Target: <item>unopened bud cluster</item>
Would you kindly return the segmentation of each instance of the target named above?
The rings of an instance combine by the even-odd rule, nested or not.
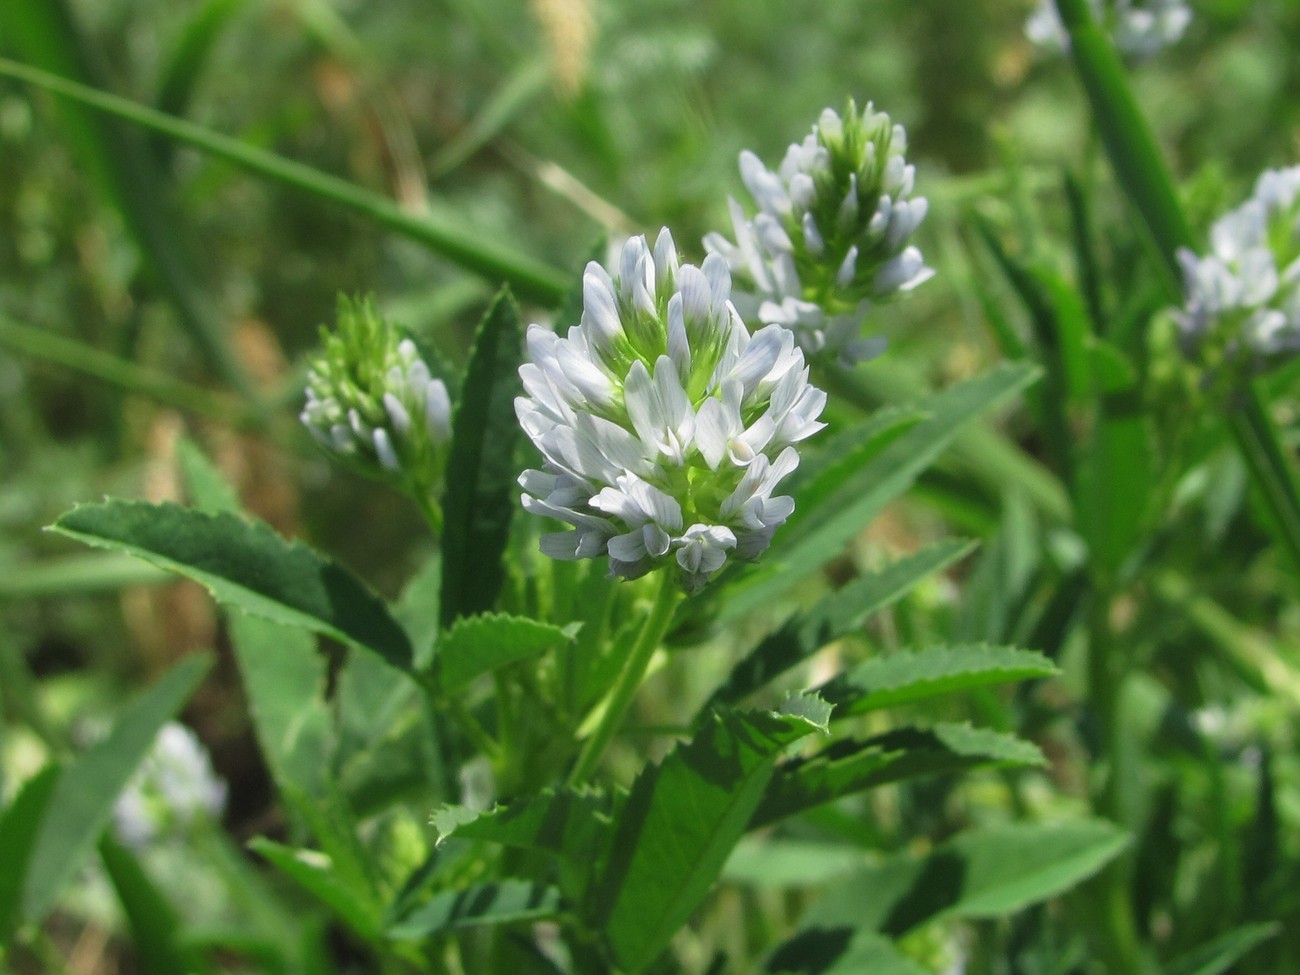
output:
[[[685,590],[697,590],[731,558],[754,560],[794,509],[793,499],[773,493],[799,462],[795,444],[819,430],[826,394],[808,384],[808,369],[790,331],[772,324],[751,336],[730,300],[731,277],[723,257],[711,254],[700,267],[679,263],[672,236],[665,228],[652,248],[644,237],[632,237],[623,246],[614,274],[598,263],[589,263],[583,278],[584,308],[580,322],[562,336],[535,324],[527,332],[528,362],[519,370],[526,394],[515,401],[521,426],[545,458],[542,470],[526,470],[520,479],[525,509],[569,524],[572,529],[542,536],[542,551],[559,560],[608,556],[611,574],[634,579],[661,565],[677,572]]]
[[[385,478],[413,491],[429,492],[439,484],[451,433],[451,404],[445,383],[431,375],[414,342],[399,329],[379,318],[368,300],[340,299],[338,325],[333,333],[322,330],[323,350],[308,372],[307,401],[300,418],[314,438],[328,450],[367,473]]]
[[[1201,257],[1183,248],[1178,256],[1183,269],[1185,304],[1175,315],[1184,352],[1190,359],[1214,371],[1225,367],[1231,373],[1258,372],[1300,352],[1300,166],[1263,172],[1250,199],[1215,222],[1211,230],[1211,251]]]
[[[908,242],[928,210],[925,198],[913,195],[915,168],[906,162],[906,131],[870,105],[861,114],[851,101],[844,117],[827,108],[804,141],[791,145],[777,171],[769,171],[752,151],[741,152],[741,177],[759,209],[751,218],[734,199],[729,201],[735,241],[713,232],[704,241],[707,250],[724,258],[737,280],[737,305],[746,320],[781,324],[793,331],[800,347],[810,356],[832,356],[849,365],[883,351],[883,340],[860,337],[861,320],[870,305],[914,288],[934,273],[924,263],[920,250]]]

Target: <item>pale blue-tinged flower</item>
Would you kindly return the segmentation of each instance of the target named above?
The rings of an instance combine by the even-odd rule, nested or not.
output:
[[[1144,60],[1175,43],[1181,38],[1190,22],[1192,13],[1183,0],[1088,0],[1093,15],[1111,35],[1119,51],[1133,60]],[[1025,31],[1030,40],[1046,49],[1063,50],[1069,41],[1053,0],[1042,0],[1026,22]]]
[[[611,574],[633,579],[665,565],[677,573],[685,589],[697,590],[732,558],[750,560],[758,557],[793,510],[792,498],[774,493],[799,462],[795,445],[818,431],[826,395],[808,383],[808,369],[790,331],[774,325],[750,335],[730,300],[731,277],[723,257],[711,254],[700,267],[680,263],[670,233],[664,228],[652,248],[643,236],[625,242],[613,273],[592,261],[583,277],[584,308],[580,322],[561,335],[535,324],[527,332],[528,361],[519,370],[525,393],[515,401],[521,426],[543,455],[544,467],[525,471],[520,479],[525,510],[567,523],[571,529],[542,536],[541,550],[559,560],[608,556]]]
[[[333,333],[322,330],[323,350],[309,369],[305,406],[299,419],[326,450],[368,474],[376,475],[417,493],[429,494],[440,482],[451,431],[451,403],[445,383],[433,375],[410,336],[378,316],[368,300],[340,299],[337,329]]]
[[[227,797],[227,785],[214,772],[207,752],[190,728],[175,722],[169,722],[162,727],[149,752],[114,805],[113,814],[114,833],[119,841],[137,850],[160,838],[185,834],[196,820],[203,818],[214,820],[221,818]]]
[[[1175,315],[1184,352],[1191,359],[1212,370],[1225,366],[1234,371],[1260,371],[1300,352],[1300,166],[1263,172],[1250,199],[1217,220],[1210,231],[1210,252],[1201,256],[1183,248],[1178,254],[1184,277],[1185,304]]]
[[[780,324],[793,331],[800,348],[809,356],[836,358],[848,365],[883,352],[884,340],[860,335],[862,319],[871,305],[915,288],[934,274],[910,239],[928,211],[926,198],[914,195],[915,168],[906,162],[906,131],[870,105],[862,113],[850,102],[844,117],[827,108],[804,141],[791,145],[776,172],[771,171],[748,149],[740,155],[740,175],[759,210],[751,218],[734,198],[729,204],[735,242],[716,232],[705,237],[705,249],[723,257],[736,278],[736,304],[747,321]]]

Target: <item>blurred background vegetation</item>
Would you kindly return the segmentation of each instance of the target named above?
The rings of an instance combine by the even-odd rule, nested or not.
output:
[[[0,55],[57,71],[360,184],[413,212],[450,212],[479,231],[575,275],[602,238],[670,225],[685,257],[699,260],[703,233],[727,225],[726,195],[740,191],[736,155],[747,146],[771,163],[809,128],[822,106],[871,101],[907,127],[919,191],[932,201],[919,244],[938,274],[911,299],[874,317],[892,351],[870,367],[919,387],[942,386],[999,358],[985,317],[1007,291],[971,226],[975,214],[1040,258],[1070,265],[1065,175],[1105,186],[1110,180],[1067,60],[1033,48],[1022,32],[1030,4],[990,0],[829,0],[821,5],[598,0],[9,0],[0,7]],[[176,439],[198,440],[237,484],[247,506],[287,534],[308,537],[393,595],[427,548],[418,517],[381,488],[330,467],[296,424],[304,364],[340,293],[374,292],[382,310],[459,359],[495,286],[368,219],[6,78],[0,81],[0,654],[5,660],[5,791],[40,762],[32,722],[51,722],[62,736],[91,734],[83,725],[190,649],[223,645],[212,607],[198,589],[158,581],[138,565],[91,556],[39,530],[75,502],[108,494],[159,500],[177,496]],[[1300,1],[1199,0],[1187,38],[1135,72],[1135,88],[1199,226],[1243,197],[1259,170],[1300,160]],[[231,786],[226,828],[239,840],[275,827],[273,795],[254,747],[229,661],[187,711]],[[949,530],[993,534],[1000,523],[975,512],[925,505],[924,494],[879,522],[863,550],[896,553]],[[962,589],[927,589],[898,609],[897,627],[942,630]],[[1300,634],[1295,602],[1245,593],[1242,604],[1263,637]],[[1272,809],[1287,822],[1300,824],[1300,780],[1281,783]],[[1129,220],[1116,193],[1098,194],[1097,227]],[[1289,742],[1296,700],[1279,704],[1277,744]],[[1117,275],[1135,259],[1128,233],[1111,253]],[[1206,583],[1229,596],[1252,586],[1248,577]],[[1224,815],[1253,816],[1248,776],[1241,805]],[[28,696],[16,660],[25,659],[38,691]],[[1077,783],[1047,781],[1067,802]],[[524,303],[529,320],[548,321],[546,309]],[[1227,675],[1220,698],[1246,693]]]

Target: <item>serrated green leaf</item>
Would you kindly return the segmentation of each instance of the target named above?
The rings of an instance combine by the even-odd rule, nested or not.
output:
[[[861,871],[857,876],[831,886],[810,910],[805,922],[824,926],[855,925],[897,937],[923,923],[942,918],[980,918],[1004,916],[1065,891],[1098,871],[1125,848],[1130,836],[1106,820],[1081,820],[1054,824],[1016,823],[970,830],[923,857],[899,854]]]
[[[655,959],[709,891],[763,795],[780,751],[818,728],[804,718],[761,712],[742,713],[721,711],[709,714],[691,741],[678,746],[660,765],[647,768],[639,775],[616,820],[608,860],[584,907],[594,926],[602,930],[618,966],[631,972],[639,971]]]
[[[931,970],[901,954],[890,940],[874,932],[857,929],[851,926],[805,928],[776,949],[762,970],[775,975],[912,975],[930,975]]]
[[[532,657],[569,641],[573,637],[568,630],[528,618],[501,614],[486,614],[460,618],[441,638],[435,660],[435,667],[444,693],[457,693],[478,677],[512,663]]]
[[[483,925],[497,925],[545,920],[554,917],[560,912],[562,904],[559,892],[553,888],[520,880],[507,879],[496,883],[478,885],[460,890],[440,893],[391,926],[386,933],[388,938],[394,940],[418,940],[432,937],[445,932]]]
[[[56,783],[32,851],[23,892],[23,915],[28,922],[39,923],[53,905],[58,894],[90,851],[111,817],[113,803],[147,753],[163,725],[172,719],[200,682],[212,664],[207,656],[191,656],[180,662],[135,699],[113,726],[107,737],[72,760]]]
[[[459,806],[445,806],[433,814],[432,824],[439,834],[439,842],[447,838],[491,842],[514,848],[538,851],[559,860],[559,887],[572,899],[579,899],[599,865],[592,852],[607,848],[612,828],[611,817],[625,799],[624,795],[610,795],[590,789],[564,789],[543,790],[480,814]]]
[[[848,795],[885,784],[928,775],[956,772],[983,766],[1021,766],[1045,764],[1041,751],[1033,744],[1002,733],[961,724],[940,724],[931,729],[900,728],[862,741],[843,740],[811,758],[798,759],[778,767],[748,827],[754,829]]]
[[[1040,653],[1010,647],[977,644],[968,646],[934,647],[916,652],[900,652],[875,657],[834,678],[818,689],[819,694],[836,706],[835,719],[988,685],[1050,676],[1058,672],[1056,666]]]
[[[890,501],[905,492],[966,425],[1019,392],[1039,377],[1039,369],[1027,363],[1003,363],[982,375],[920,401],[915,407],[926,415],[872,459],[858,467],[842,471],[834,490],[826,492],[823,502],[815,507],[800,507],[776,536],[760,568],[737,578],[722,607],[718,621],[725,622],[756,611],[804,577],[825,565]]]
[[[412,656],[411,644],[382,601],[347,571],[301,543],[285,541],[264,523],[244,520],[228,513],[212,515],[175,505],[111,500],[103,503],[78,506],[58,519],[51,529],[93,546],[125,552],[203,584],[219,602],[283,625],[301,627],[380,654],[394,666],[409,670]]]
[[[796,614],[765,639],[734,668],[724,684],[714,693],[707,706],[736,702],[811,656],[829,643],[862,626],[870,616],[904,596],[922,579],[961,558],[973,548],[973,542],[946,541],[897,561],[882,570],[861,576],[824,598],[810,610]]]
[[[315,850],[295,849],[258,836],[249,842],[249,847],[309,894],[360,937],[368,941],[378,940],[382,935],[382,909],[378,903],[366,896],[366,890],[351,883],[336,871],[334,863],[328,855]]]
[[[49,763],[25,783],[13,800],[0,814],[0,947],[6,945],[19,914],[24,883],[36,838],[61,772],[59,764]]]
[[[1173,960],[1165,968],[1166,975],[1221,975],[1229,970],[1233,964],[1259,945],[1280,933],[1282,929],[1279,923],[1263,923],[1240,926]]]
[[[479,326],[453,422],[453,438],[447,467],[448,479],[444,501],[443,568],[440,612],[443,626],[448,628],[457,618],[492,610],[504,579],[503,559],[516,502],[518,471],[514,455],[520,432],[513,399],[523,391],[518,372],[523,352],[523,337],[519,311],[508,291],[501,292]]]

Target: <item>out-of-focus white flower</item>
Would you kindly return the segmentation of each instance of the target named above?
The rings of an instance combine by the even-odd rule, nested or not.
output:
[[[519,369],[526,394],[515,401],[521,426],[545,457],[543,470],[526,470],[520,479],[525,510],[569,523],[573,530],[544,535],[541,550],[560,560],[608,555],[611,574],[634,579],[661,565],[673,566],[688,592],[699,588],[731,558],[755,559],[793,510],[793,499],[772,493],[799,462],[794,445],[819,430],[826,395],[808,383],[808,370],[789,330],[773,325],[750,336],[730,299],[731,278],[724,258],[711,254],[700,267],[679,263],[671,234],[664,228],[652,248],[641,235],[625,242],[614,275],[594,261],[585,268],[583,318],[563,336],[535,324],[527,332],[528,362]]]
[[[741,177],[759,209],[751,219],[734,199],[729,201],[735,242],[716,232],[705,236],[705,249],[724,258],[737,280],[736,303],[745,319],[780,324],[794,331],[799,346],[810,356],[832,356],[848,365],[883,352],[884,340],[859,336],[862,318],[871,304],[910,290],[934,274],[910,239],[927,212],[927,199],[913,195],[915,171],[905,160],[906,131],[869,104],[863,113],[851,101],[844,117],[827,108],[804,141],[790,146],[777,172],[769,171],[752,151],[740,155]]]
[[[1182,0],[1088,0],[1093,14],[1111,34],[1119,51],[1135,60],[1144,60],[1175,43],[1182,37],[1191,19],[1191,11]],[[1068,44],[1068,37],[1053,0],[1040,0],[1039,5],[1026,22],[1025,31],[1030,40],[1045,48],[1061,50]]]
[[[379,318],[368,300],[340,299],[337,329],[332,333],[322,330],[323,350],[308,372],[307,401],[300,418],[311,434],[325,449],[365,471],[420,492],[429,492],[439,483],[451,432],[451,405],[446,385],[432,375],[413,341],[399,329]]]
[[[228,787],[213,771],[207,752],[191,730],[177,722],[170,722],[161,729],[150,751],[115,804],[113,812],[114,833],[120,842],[135,849],[141,848],[166,835],[184,834],[200,816],[218,820],[224,811]]]
[[[1184,248],[1178,255],[1184,274],[1185,305],[1175,315],[1184,352],[1191,359],[1210,368],[1227,366],[1257,371],[1300,351],[1300,166],[1262,173],[1249,200],[1220,218],[1211,228],[1211,252],[1201,257]]]

